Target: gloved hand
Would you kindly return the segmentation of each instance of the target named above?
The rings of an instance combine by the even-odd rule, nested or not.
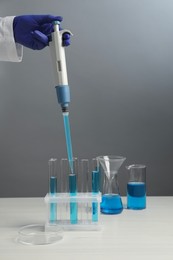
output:
[[[16,16],[13,21],[13,26],[14,36],[15,42],[34,50],[40,50],[49,45],[50,36],[53,31],[53,26],[52,22],[55,21],[59,21],[61,22],[63,18],[59,16],[45,15],[24,15],[22,16]],[[70,36],[68,33],[64,33],[63,38],[63,45],[66,46],[70,45]]]

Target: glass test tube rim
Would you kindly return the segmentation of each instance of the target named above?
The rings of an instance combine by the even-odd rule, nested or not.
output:
[[[132,169],[145,169],[146,167],[146,165],[142,164],[133,164],[125,167],[127,168],[125,169],[129,169],[127,170]]]

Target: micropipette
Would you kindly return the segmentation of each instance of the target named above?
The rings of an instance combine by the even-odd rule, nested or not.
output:
[[[71,138],[70,130],[69,115],[68,107],[70,102],[70,91],[68,83],[67,71],[66,64],[65,52],[65,48],[62,43],[62,40],[64,33],[73,34],[68,30],[60,30],[60,22],[55,20],[54,25],[54,31],[51,36],[52,36],[52,40],[49,44],[52,58],[55,78],[55,82],[56,86],[55,85],[58,101],[58,103],[61,105],[63,116],[65,133],[67,152],[69,162],[71,171],[72,175],[73,173],[73,156]]]
[[[76,176],[74,171],[72,146],[70,130],[69,115],[68,107],[70,102],[70,89],[69,89],[67,73],[65,53],[65,48],[62,43],[63,41],[63,34],[66,33],[73,34],[68,30],[60,30],[60,22],[55,20],[54,25],[54,32],[50,35],[52,36],[52,40],[49,45],[50,47],[53,64],[55,79],[56,87],[55,85],[58,101],[58,102],[61,106],[63,116],[65,133],[67,152],[70,169],[69,179],[69,183],[70,195],[75,197],[76,193]],[[77,204],[75,203],[70,203],[70,219],[72,224],[76,224],[77,220]]]

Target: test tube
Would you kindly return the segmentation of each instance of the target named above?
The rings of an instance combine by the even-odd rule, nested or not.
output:
[[[97,194],[99,191],[99,169],[98,164],[96,159],[94,158],[92,161],[92,170],[93,168],[92,173],[92,192],[93,194]],[[92,205],[92,221],[94,222],[98,222],[98,218],[99,214],[98,209],[98,202],[93,202]]]
[[[72,174],[69,166],[69,188],[70,196],[74,198],[71,199],[72,202],[70,202],[70,220],[71,224],[77,224],[78,220],[78,206],[76,201],[75,203],[75,197],[77,193],[77,180],[78,166],[78,162],[77,158],[73,158],[73,167],[74,171]]]
[[[61,185],[60,190],[61,196],[66,196],[64,197],[68,196],[69,190],[69,176],[68,178],[69,170],[69,162],[67,158],[62,158],[60,162],[61,169],[60,171],[60,175]],[[61,202],[60,204],[59,202],[59,206],[58,208],[60,212],[59,217],[61,221],[66,220],[70,220],[70,208],[69,203],[65,202]],[[63,195],[62,194],[63,192]]]
[[[57,159],[53,158],[51,158],[48,163],[49,167],[49,193],[51,197],[52,197],[56,196],[57,190]],[[57,203],[50,203],[50,222],[56,222],[57,218]]]
[[[67,158],[62,158],[61,161],[61,187],[60,192],[65,193],[69,192],[69,180],[68,176],[69,172],[69,162]]]
[[[87,159],[82,159],[81,162],[81,192],[85,192],[84,193],[89,191],[89,160]]]
[[[81,162],[81,173],[80,171],[81,179],[81,191],[82,193],[86,193],[89,192],[89,160],[87,159],[82,159]],[[91,204],[90,206],[88,202],[84,203],[81,203],[80,208],[81,217],[82,221],[87,220],[89,220],[89,212],[91,215]]]

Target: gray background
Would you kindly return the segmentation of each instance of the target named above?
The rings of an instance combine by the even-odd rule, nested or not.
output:
[[[63,27],[71,30],[74,35],[71,46],[66,49],[69,82],[71,89],[70,118],[74,155],[83,158],[90,158],[103,154],[123,155],[127,158],[119,173],[119,178],[121,194],[125,195],[125,189],[128,175],[125,166],[134,163],[147,164],[147,179],[148,195],[173,195],[173,168],[172,164],[173,156],[173,1],[163,0],[72,0],[31,0],[27,1],[15,0],[1,0],[0,9],[0,16],[47,13],[64,16]],[[0,197],[42,196],[46,195],[48,184],[48,160],[52,157],[62,158],[66,156],[66,152],[61,111],[56,99],[50,56],[48,47],[41,51],[33,51],[25,48],[23,61],[19,63],[0,62],[0,69]]]

